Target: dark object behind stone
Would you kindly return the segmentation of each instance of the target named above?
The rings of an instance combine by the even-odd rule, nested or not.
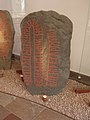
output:
[[[28,15],[22,20],[21,25],[21,35],[22,41],[21,39],[22,45],[22,58],[21,56],[22,64],[22,70],[24,78],[24,81],[28,90],[33,94],[44,94],[51,95],[56,94],[63,90],[68,80],[70,71],[70,42],[72,35],[72,23],[70,20],[70,19],[63,15],[59,15],[59,14],[53,11],[38,11],[40,12],[35,12]]]
[[[72,80],[74,80],[84,84],[90,86],[90,76],[89,76],[79,73],[72,71],[70,71],[70,77],[68,77]],[[78,76],[82,77],[79,79]]]
[[[5,10],[0,10],[0,69],[10,69],[11,67],[11,58],[13,46],[14,38],[14,28],[12,18],[9,12]]]

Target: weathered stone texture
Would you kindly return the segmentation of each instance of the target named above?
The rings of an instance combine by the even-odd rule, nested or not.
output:
[[[0,10],[0,69],[10,69],[11,65],[11,57],[13,45],[14,39],[14,29],[12,20],[11,16],[8,11],[4,10]]]
[[[40,12],[35,12],[28,15],[22,20],[21,24],[22,52],[22,69],[24,77],[24,81],[26,85],[28,90],[33,94],[44,94],[51,95],[56,94],[62,90],[66,84],[68,80],[70,68],[70,42],[72,35],[72,23],[70,20],[70,19],[63,15],[59,15],[59,14],[53,11],[38,11]]]

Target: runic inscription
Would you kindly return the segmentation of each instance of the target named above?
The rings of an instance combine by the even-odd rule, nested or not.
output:
[[[39,25],[35,19],[29,20],[27,24],[28,26],[24,26],[23,31],[23,37],[22,41],[23,39],[22,60],[23,66],[24,80],[27,85],[30,84],[32,85],[33,84],[36,86],[48,86],[53,87],[57,85],[59,78],[59,74],[60,76],[58,69],[59,62],[58,58],[60,50],[60,43],[57,38],[56,35],[56,33],[54,29],[51,29],[44,31],[44,28]],[[46,34],[47,40],[45,41],[44,36],[44,34]],[[45,53],[45,48],[47,47],[46,56]],[[47,65],[45,64],[46,60],[47,60]],[[44,43],[48,44],[46,45],[44,45]],[[29,26],[29,28],[27,27]],[[47,59],[46,58],[47,56]]]
[[[66,84],[68,80],[70,71],[70,42],[72,35],[72,23],[68,17],[59,14],[54,11],[40,11],[32,13],[31,13],[24,18],[21,23],[21,29],[22,57],[21,62],[22,60],[22,70],[24,78],[24,82],[28,91],[33,94],[40,94],[53,95],[58,93],[62,91]]]
[[[12,18],[8,11],[4,10],[0,10],[0,69],[10,69],[11,67],[11,58],[13,45],[14,37],[14,28]]]
[[[10,44],[11,40],[13,37],[13,32],[11,28],[10,22],[6,14],[2,11],[0,11],[0,17],[1,15],[0,20],[0,57],[5,58],[3,57],[7,57],[12,46],[12,44]]]
[[[38,86],[42,86],[43,84],[43,54],[41,53],[43,49],[43,32],[42,28],[37,24],[37,22],[33,19],[27,22],[28,26],[26,26],[24,27],[23,32],[23,47],[22,54],[23,52],[22,59],[24,65],[23,68],[24,75],[24,79],[27,85],[29,84],[33,84],[32,83],[37,86],[40,85]],[[30,26],[29,30],[28,27],[29,26]]]
[[[60,41],[58,41],[55,30],[51,30],[53,29],[49,30],[47,35],[48,39],[48,79],[46,83],[46,85],[51,87],[54,86],[52,87],[57,86],[58,81],[60,77],[59,69],[58,65],[59,67],[59,62],[60,48]]]

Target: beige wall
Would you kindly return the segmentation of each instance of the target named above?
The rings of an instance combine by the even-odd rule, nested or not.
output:
[[[36,11],[41,10],[54,10],[61,14],[63,14],[67,16],[72,20],[73,24],[73,34],[71,42],[71,70],[76,71],[78,72],[79,70],[81,59],[82,51],[84,42],[85,30],[87,19],[88,14],[89,0],[26,0],[26,14]],[[15,40],[14,51],[12,51],[16,54],[20,54],[20,49],[21,51],[20,45],[21,43],[19,35],[17,39],[16,37]],[[16,29],[16,34],[20,35],[18,33],[21,31],[17,31],[20,29],[17,29],[19,25],[19,22],[18,25]],[[0,0],[0,6],[2,6],[1,3],[1,1],[5,1],[3,2],[7,3],[5,2],[9,0]],[[11,9],[6,7],[8,3],[7,4],[3,4],[3,7],[9,9]],[[16,21],[15,25],[17,23]]]
[[[86,75],[90,76],[90,16],[89,16],[88,23],[87,25],[85,39],[82,53],[82,58],[81,65],[80,72]],[[90,7],[89,9],[89,13],[90,15],[90,10]]]
[[[0,0],[0,10],[9,10],[11,12],[12,7],[11,4],[11,0]]]

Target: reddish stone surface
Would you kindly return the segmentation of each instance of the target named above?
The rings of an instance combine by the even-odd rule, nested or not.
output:
[[[60,52],[60,41],[58,41],[56,32],[54,31],[56,30],[50,29],[48,32],[47,37],[48,35],[48,73],[47,71],[48,75],[48,82],[47,80],[46,85],[52,87],[57,86],[59,78],[60,78],[60,74],[58,69],[59,61],[58,56],[59,58]]]
[[[60,75],[57,66],[58,68],[57,64],[59,64],[59,60],[58,57],[60,53],[59,54],[60,48],[60,43],[57,39],[56,33],[54,29],[48,29],[47,34],[46,32],[48,44],[47,62],[48,64],[46,67],[45,60],[46,62],[46,57],[44,53],[44,31],[42,27],[38,24],[36,20],[32,19],[31,20],[27,22],[27,26],[24,27],[22,33],[23,41],[22,58],[22,67],[24,75],[24,80],[26,84],[26,85],[31,84],[32,86],[32,81],[34,81],[34,85],[37,86],[48,86],[52,87],[57,85],[59,78]],[[30,26],[29,29],[28,31],[28,26]],[[32,32],[31,34],[29,33]]]
[[[11,60],[10,59],[11,57],[13,44],[14,30],[11,16],[10,16],[9,12],[0,10],[0,64],[3,64],[1,65],[0,65],[0,69],[9,69],[11,65]]]

